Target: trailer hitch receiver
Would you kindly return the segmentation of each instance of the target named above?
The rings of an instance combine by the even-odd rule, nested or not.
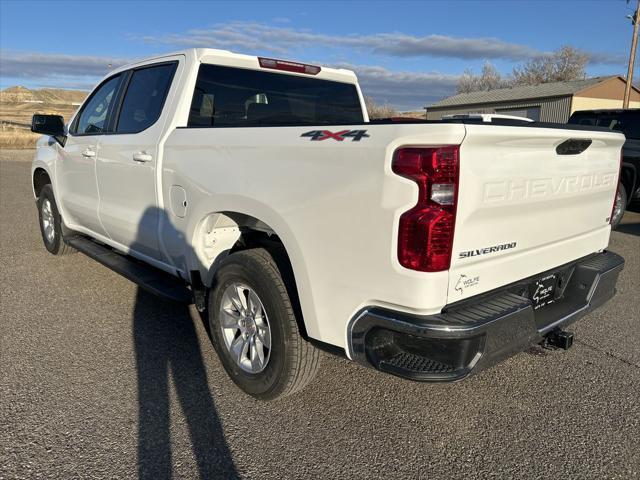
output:
[[[567,350],[573,345],[574,333],[566,331],[560,329],[556,329],[549,333],[544,337],[543,346],[547,348],[557,348]]]

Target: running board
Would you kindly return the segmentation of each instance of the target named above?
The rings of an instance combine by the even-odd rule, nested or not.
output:
[[[138,285],[145,290],[155,295],[182,303],[193,303],[192,293],[185,282],[163,271],[128,256],[117,253],[112,249],[83,236],[75,235],[63,238],[67,244]]]

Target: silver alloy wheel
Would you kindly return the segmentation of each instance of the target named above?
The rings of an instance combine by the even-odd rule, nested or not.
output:
[[[612,220],[611,224],[615,225],[618,223],[624,213],[623,196],[619,189],[617,190],[616,197],[613,211]]]
[[[45,237],[48,243],[53,243],[55,236],[54,217],[50,200],[46,198],[42,201],[41,211],[42,225]]]
[[[263,304],[255,292],[248,286],[238,283],[233,283],[226,288],[222,296],[219,312],[220,324],[225,344],[232,358],[241,369],[252,374],[258,373],[266,368],[270,356],[271,338],[269,322]]]

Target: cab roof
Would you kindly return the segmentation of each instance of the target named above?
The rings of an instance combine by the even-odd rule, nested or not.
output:
[[[180,55],[185,56],[188,62],[193,61],[199,63],[203,63],[259,70],[266,70],[272,72],[276,71],[283,74],[295,75],[337,81],[345,83],[357,83],[357,77],[352,70],[332,68],[314,64],[320,67],[320,72],[314,75],[303,73],[262,68],[259,62],[259,57],[230,52],[231,51],[208,48],[194,48],[172,52],[161,55],[146,58],[141,60],[118,68],[109,73],[111,74],[134,67],[163,60]],[[304,65],[310,65],[295,60],[274,58],[272,59],[288,62],[300,63]]]

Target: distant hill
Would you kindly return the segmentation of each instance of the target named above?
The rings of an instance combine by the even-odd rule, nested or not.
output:
[[[41,102],[47,104],[66,104],[79,103],[84,100],[88,93],[84,91],[59,89],[52,88],[36,89],[32,90],[22,86],[13,86],[0,91],[0,103],[8,103]]]
[[[0,126],[10,126],[29,129],[33,113],[59,114],[63,116],[67,121],[73,114],[86,97],[89,92],[81,91],[50,88],[40,89],[30,89],[20,86],[13,86],[0,91]]]
[[[425,120],[425,112],[423,111],[407,111],[405,112],[400,112],[399,116],[403,117],[407,117],[412,118]]]

